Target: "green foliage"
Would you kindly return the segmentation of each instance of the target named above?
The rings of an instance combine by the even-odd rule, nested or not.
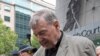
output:
[[[24,45],[30,45],[29,41],[26,37],[26,39],[21,40],[21,44]]]
[[[2,20],[0,20],[0,54],[7,54],[13,50],[17,49],[16,45],[15,47],[17,36],[15,33],[16,32],[11,31],[9,27],[8,29],[5,25],[4,26]]]
[[[33,47],[38,48],[40,47],[39,41],[38,40],[34,34],[31,38],[31,42]]]
[[[0,24],[4,23],[3,22],[1,18],[0,19]]]

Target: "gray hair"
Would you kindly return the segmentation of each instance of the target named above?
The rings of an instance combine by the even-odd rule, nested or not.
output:
[[[57,18],[54,13],[49,10],[45,9],[38,11],[32,16],[32,17],[29,24],[31,28],[35,26],[33,25],[36,25],[41,16],[50,24],[55,21],[57,21]]]

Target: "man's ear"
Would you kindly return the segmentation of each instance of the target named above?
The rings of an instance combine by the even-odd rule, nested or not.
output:
[[[58,21],[54,21],[53,24],[54,25],[56,29],[60,29],[60,26]]]

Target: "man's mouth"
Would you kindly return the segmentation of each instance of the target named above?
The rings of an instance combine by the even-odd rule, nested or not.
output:
[[[41,41],[41,45],[46,46],[47,45],[47,41],[43,41],[42,43]]]

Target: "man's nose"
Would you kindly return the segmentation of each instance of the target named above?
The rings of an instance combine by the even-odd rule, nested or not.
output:
[[[44,39],[44,36],[38,36],[38,39],[41,43]]]
[[[39,37],[39,41],[43,41],[43,37]]]

